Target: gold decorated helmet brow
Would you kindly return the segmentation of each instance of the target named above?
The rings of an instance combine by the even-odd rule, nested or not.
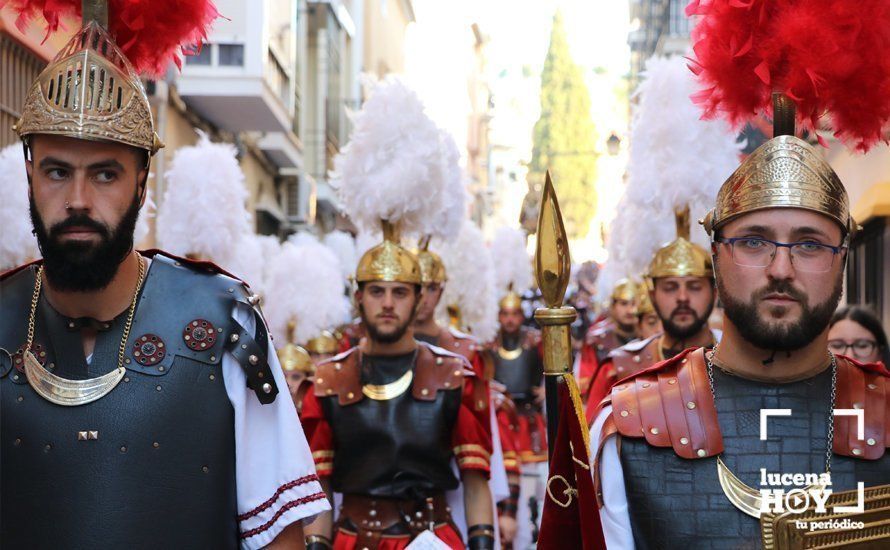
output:
[[[307,350],[290,342],[276,352],[284,372],[302,372],[312,375],[316,369],[313,361]]]
[[[647,279],[653,279],[667,277],[713,277],[712,256],[703,248],[690,241],[690,229],[689,210],[688,206],[675,212],[677,238],[656,251],[647,273]]]
[[[417,257],[399,244],[398,231],[394,225],[384,221],[383,225],[384,241],[367,251],[361,258],[357,267],[355,279],[357,283],[376,282],[397,282],[422,285],[421,269]]]
[[[848,195],[840,179],[831,167],[809,143],[790,135],[781,135],[766,142],[747,157],[723,185],[718,194],[715,208],[708,213],[702,223],[706,231],[713,236],[716,231],[728,222],[745,214],[771,208],[798,208],[820,213],[836,221],[849,235],[855,226],[850,215]]]
[[[325,330],[318,336],[309,340],[304,347],[309,353],[322,354],[336,354],[339,350],[339,340],[335,334],[329,331]]]
[[[648,289],[646,285],[639,285],[639,293],[637,299],[637,305],[636,312],[638,316],[642,316],[654,313],[656,313],[653,303],[652,303]]]
[[[163,145],[154,130],[149,102],[139,77],[112,38],[95,20],[86,24],[66,45],[40,74],[27,93],[21,117],[14,128],[22,139],[35,134],[50,134],[89,140],[111,141],[143,149],[154,155]]]

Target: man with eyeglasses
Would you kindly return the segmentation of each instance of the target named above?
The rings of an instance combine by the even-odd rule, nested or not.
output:
[[[875,364],[863,365],[828,351],[828,324],[841,296],[848,242],[855,225],[849,213],[847,193],[838,176],[811,145],[790,135],[780,135],[757,148],[722,186],[714,208],[702,222],[712,239],[712,253],[718,293],[725,309],[724,337],[714,351],[688,350],[620,382],[612,389],[608,403],[596,418],[592,431],[593,470],[605,540],[609,548],[734,548],[758,545],[762,537],[800,536],[794,521],[781,523],[775,516],[763,513],[763,489],[795,489],[761,485],[763,473],[830,473],[833,493],[885,484],[890,480],[890,383],[887,372]],[[855,416],[833,416],[833,408],[864,412],[864,433],[859,438]],[[767,409],[789,410],[789,416],[769,416],[767,437],[761,437],[760,416]],[[848,536],[881,536],[866,530]]]

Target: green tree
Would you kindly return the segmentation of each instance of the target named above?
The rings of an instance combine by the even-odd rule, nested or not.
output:
[[[557,192],[569,238],[582,238],[587,234],[590,222],[595,213],[597,200],[595,190],[596,152],[595,154],[596,133],[591,117],[591,101],[581,68],[571,57],[561,14],[558,10],[554,16],[549,46],[541,78],[541,114],[534,127],[532,159],[528,171],[530,194],[526,201],[529,208],[525,211],[533,210],[544,181],[545,172],[549,169]]]

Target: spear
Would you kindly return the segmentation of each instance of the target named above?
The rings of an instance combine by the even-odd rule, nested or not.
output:
[[[576,309],[563,303],[570,276],[571,262],[568,241],[552,180],[548,170],[542,197],[537,227],[537,239],[535,259],[535,275],[546,307],[538,308],[533,315],[543,330],[544,364],[548,445],[548,456],[552,457],[559,423],[559,386],[566,383],[565,378],[570,372],[572,357],[570,326],[577,316]]]

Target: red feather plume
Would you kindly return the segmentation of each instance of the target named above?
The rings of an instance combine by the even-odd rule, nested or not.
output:
[[[220,15],[212,0],[109,0],[109,31],[137,72],[154,76],[162,76],[171,61],[181,68],[181,56],[184,47],[199,46],[206,40],[211,24]],[[15,25],[23,31],[31,21],[40,16],[47,22],[47,37],[60,28],[63,18],[81,18],[81,0],[0,0],[0,9],[6,8],[19,14]]]
[[[881,0],[694,0],[687,6],[687,16],[702,16],[692,33],[694,55],[690,67],[705,87],[691,98],[703,107],[706,119],[721,116],[738,128],[760,112],[771,113],[771,95],[773,91],[783,92],[797,104],[798,123],[805,129],[815,129],[820,117],[827,114],[836,137],[865,152],[878,141],[886,141],[883,132],[890,118],[890,1]]]

